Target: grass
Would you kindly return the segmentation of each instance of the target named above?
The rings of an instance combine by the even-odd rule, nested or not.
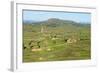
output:
[[[33,62],[50,61],[55,61],[72,60],[81,60],[90,59],[91,57],[91,52],[90,45],[91,47],[90,32],[90,27],[86,27],[80,26],[82,27],[68,26],[63,26],[52,28],[54,27],[46,27],[45,31],[41,33],[40,30],[41,30],[41,26],[39,25],[23,25],[23,43],[26,48],[23,47],[23,62]],[[69,39],[74,39],[77,41],[75,42],[70,43],[63,41],[67,38],[67,39],[71,38]],[[38,49],[39,49],[37,42],[40,41],[39,46],[40,44],[40,49],[42,49],[41,51],[32,51],[32,49]],[[54,35],[56,35],[56,39],[53,40]],[[29,45],[30,41],[32,41],[33,39],[33,42]],[[30,46],[34,46],[32,48]]]

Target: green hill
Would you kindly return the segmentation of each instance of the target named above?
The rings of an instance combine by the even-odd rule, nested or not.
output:
[[[47,61],[57,61],[61,60],[59,61],[66,60],[76,60],[89,59],[91,58],[91,54],[90,50],[91,51],[90,47],[91,45],[91,41],[90,36],[91,38],[90,28],[90,24],[88,23],[78,23],[74,21],[67,20],[63,20],[55,18],[52,18],[45,21],[37,22],[32,22],[31,24],[29,23],[23,23],[23,62],[30,62]]]

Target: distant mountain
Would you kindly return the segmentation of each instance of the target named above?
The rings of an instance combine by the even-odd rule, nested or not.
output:
[[[29,24],[38,23],[38,21],[28,20],[23,20],[24,25],[25,24]]]
[[[73,26],[71,25],[78,26],[87,26],[88,25],[89,27],[89,23],[78,23],[74,21],[69,20],[65,20],[54,18],[50,18],[50,19],[43,21],[37,21],[39,22],[35,21],[24,21],[24,24],[29,24],[40,25],[40,24],[51,27],[62,26],[67,26],[65,25]]]

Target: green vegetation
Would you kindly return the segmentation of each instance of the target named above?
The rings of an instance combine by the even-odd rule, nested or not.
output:
[[[91,48],[90,50],[91,43],[90,34],[91,36],[90,31],[90,24],[78,23],[71,21],[56,19],[53,18],[46,21],[33,23],[31,24],[26,23],[28,24],[25,24],[24,22],[23,27],[23,62],[31,62],[48,61],[55,61],[72,60],[79,60],[90,59],[91,57]]]

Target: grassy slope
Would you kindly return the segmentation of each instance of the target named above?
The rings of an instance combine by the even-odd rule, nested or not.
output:
[[[28,48],[24,49],[23,47],[23,62],[29,62],[46,61],[50,61],[67,60],[73,60],[84,59],[88,59],[92,58],[90,56],[90,27],[88,26],[78,26],[72,25],[70,22],[69,24],[64,22],[59,24],[59,27],[57,22],[56,21],[57,25],[55,26],[52,26],[52,24],[55,25],[53,23],[51,24],[50,22],[53,22],[51,21],[48,22],[50,23],[44,23],[43,26],[44,27],[46,32],[41,33],[40,30],[41,30],[41,26],[39,25],[25,25],[23,26],[24,30],[23,35],[24,45]],[[33,40],[35,41],[30,45],[34,46],[33,48],[37,48],[38,50],[37,41],[41,41],[40,46],[41,46],[40,48],[44,50],[40,51],[36,51],[32,52],[32,48],[31,47],[30,49],[29,43],[32,39]],[[66,42],[64,42],[65,37],[66,38],[70,38],[73,37],[75,39],[79,39],[76,43],[72,43],[70,44]],[[53,39],[49,36],[53,36],[56,35],[57,37],[57,39],[55,40],[51,40]],[[49,49],[50,49],[50,51],[46,50]]]

